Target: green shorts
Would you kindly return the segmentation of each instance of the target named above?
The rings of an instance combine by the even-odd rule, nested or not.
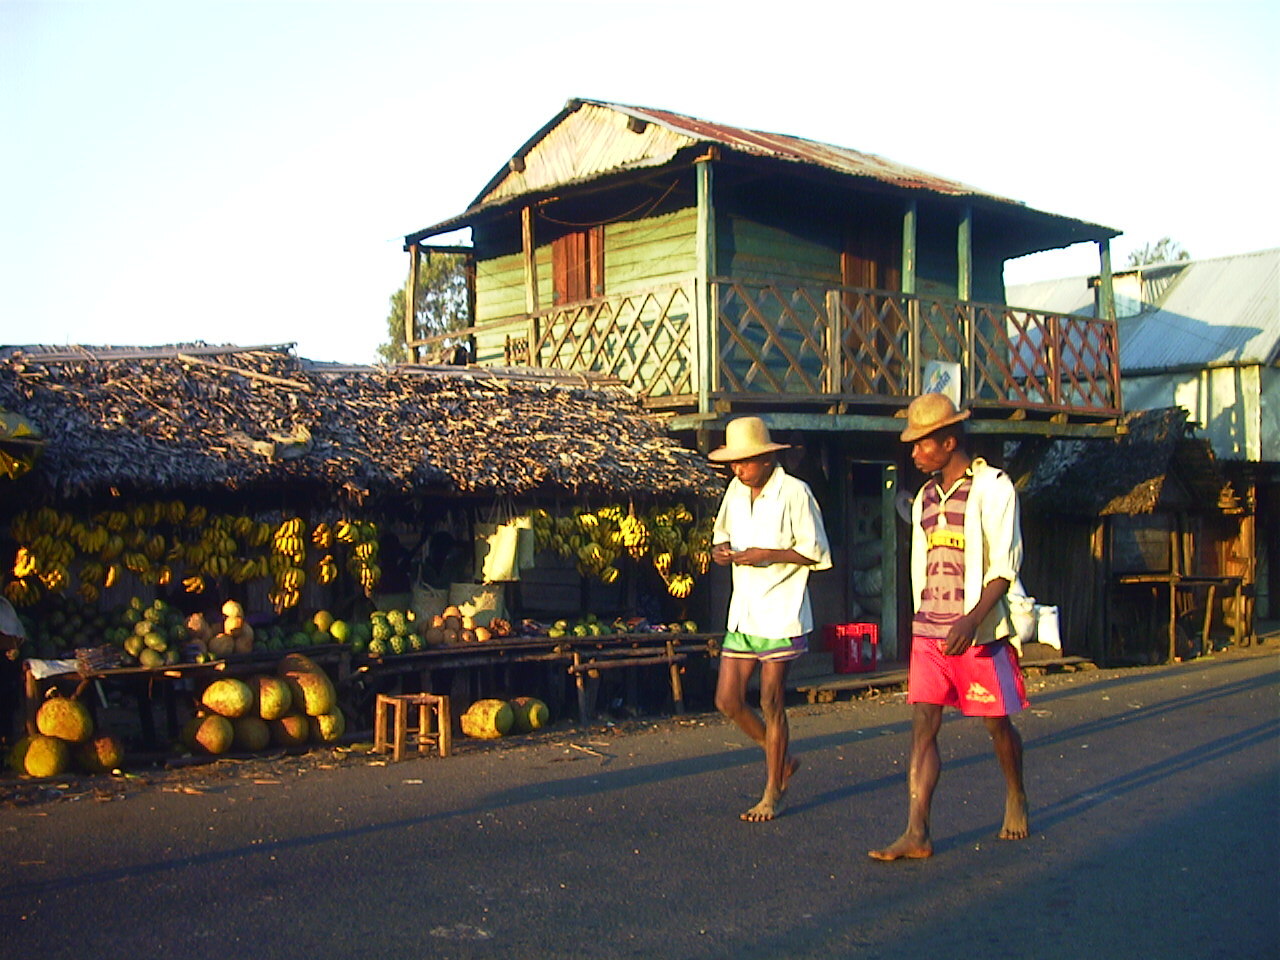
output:
[[[722,647],[722,656],[729,658],[758,660],[762,662],[777,662],[793,660],[807,652],[807,635],[783,639],[773,639],[732,631],[726,634]]]

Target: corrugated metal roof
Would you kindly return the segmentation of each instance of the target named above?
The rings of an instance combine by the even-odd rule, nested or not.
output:
[[[1119,320],[1121,370],[1126,374],[1179,367],[1245,363],[1271,364],[1280,360],[1280,248],[1252,253],[1152,267],[1163,273],[1176,266],[1176,277],[1166,284],[1152,303],[1147,303],[1140,314]],[[1093,295],[1088,276],[1008,287],[1008,303],[1026,308],[1093,314]]]
[[[574,98],[515,152],[511,164],[499,171],[482,189],[465,213],[406,236],[406,244],[470,225],[481,212],[501,207],[520,196],[574,183],[582,183],[638,167],[655,166],[671,161],[678,149],[711,144],[736,153],[817,167],[848,176],[873,180],[900,189],[921,191],[950,198],[968,198],[1053,227],[1057,245],[1112,238],[1120,232],[1111,228],[1033,209],[1025,204],[895,162],[876,155],[796,137],[719,124],[669,111]],[[682,141],[674,144],[670,135],[659,141],[649,137],[650,152],[642,156],[633,153],[606,155],[603,163],[582,163],[582,169],[562,169],[537,177],[526,175],[523,160],[538,161],[538,149],[564,122],[580,111],[606,111],[637,120],[636,131],[649,123]],[[599,161],[601,155],[593,153],[592,159]]]

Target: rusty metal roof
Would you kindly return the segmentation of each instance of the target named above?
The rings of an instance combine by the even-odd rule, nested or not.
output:
[[[795,163],[906,190],[916,190],[942,197],[969,198],[1046,228],[1054,239],[1038,249],[1118,236],[1119,230],[1033,209],[1025,204],[871,154],[788,135],[770,133],[706,121],[670,111],[575,98],[518,149],[507,166],[494,175],[462,214],[406,236],[406,245],[467,226],[486,211],[504,208],[518,197],[574,183],[581,183],[644,166],[657,166],[674,160],[676,151],[711,145],[740,155]],[[512,184],[511,177],[524,177],[525,159],[537,160],[539,148],[566,122],[582,111],[605,111],[630,119],[640,128],[651,123],[670,134],[650,155],[618,157],[565,175],[555,184],[542,183],[536,188],[524,180]]]

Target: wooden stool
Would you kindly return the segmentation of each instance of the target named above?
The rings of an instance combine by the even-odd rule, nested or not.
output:
[[[393,761],[397,762],[403,759],[409,734],[415,735],[419,754],[429,752],[431,745],[436,745],[442,758],[450,755],[452,735],[450,701],[448,696],[425,693],[394,695],[377,694],[375,709],[375,753],[386,753],[390,742]],[[409,727],[409,709],[412,705],[417,707],[417,726]],[[388,706],[392,712],[389,742],[387,722]]]

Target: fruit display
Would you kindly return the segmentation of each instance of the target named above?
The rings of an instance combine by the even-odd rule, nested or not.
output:
[[[17,608],[31,607],[50,595],[72,594],[93,605],[131,574],[146,586],[180,587],[191,595],[213,590],[223,593],[256,582],[266,584],[270,601],[278,614],[300,606],[303,586],[312,578],[322,586],[331,586],[346,575],[368,596],[372,596],[382,576],[378,560],[378,525],[341,517],[310,524],[300,516],[224,514],[176,500],[127,503],[84,516],[46,506],[16,514],[9,531],[17,546],[4,594]]]
[[[15,743],[9,754],[9,765],[20,775],[39,777],[58,776],[73,768],[88,773],[105,773],[118,770],[124,762],[124,750],[120,739],[112,734],[96,730],[89,710],[77,699],[55,695],[45,700],[38,709],[35,718],[37,733],[24,737]]]
[[[346,718],[336,704],[336,691],[327,673],[308,656],[290,651],[281,658],[273,674],[257,674],[244,678],[218,678],[207,684],[198,696],[195,716],[184,725],[180,740],[193,753],[215,756],[232,751],[259,752],[269,747],[298,748],[311,744],[331,744],[340,740],[346,732]]]
[[[691,595],[698,577],[705,575],[711,567],[711,542],[715,515],[696,516],[683,502],[670,507],[655,507],[644,513],[617,505],[604,506],[593,511],[579,508],[564,516],[553,516],[545,509],[534,509],[529,513],[537,550],[549,551],[574,562],[580,575],[609,584],[616,582],[620,574],[619,564],[627,561],[651,564],[672,597],[682,601]]]

